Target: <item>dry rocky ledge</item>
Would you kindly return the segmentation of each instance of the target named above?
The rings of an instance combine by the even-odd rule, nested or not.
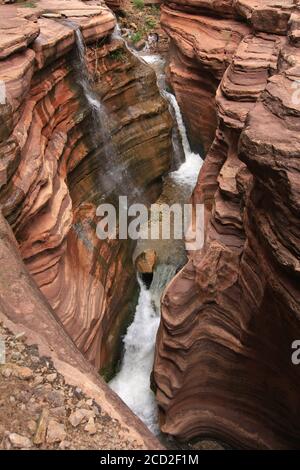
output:
[[[135,450],[143,448],[134,440],[124,440],[120,423],[105,412],[101,408],[93,399],[84,394],[80,388],[67,384],[62,375],[58,373],[50,358],[40,356],[36,346],[26,346],[26,334],[21,334],[14,335],[1,324],[0,329],[0,339],[5,342],[6,350],[6,363],[0,366],[0,448],[5,449],[106,449],[113,450],[128,449]]]

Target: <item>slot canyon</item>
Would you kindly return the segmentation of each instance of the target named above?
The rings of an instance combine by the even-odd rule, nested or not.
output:
[[[295,341],[300,349],[300,0],[0,0],[0,449],[113,449],[120,450],[208,449],[300,450],[300,365],[292,359]],[[190,228],[194,227],[197,207],[203,207],[203,243],[196,248],[174,234],[167,239],[131,239],[126,236],[99,238],[99,206],[113,206],[121,215],[120,196],[126,196],[128,204],[144,205],[152,218],[156,205],[162,212],[157,221],[162,225],[163,211],[172,204],[192,205]]]

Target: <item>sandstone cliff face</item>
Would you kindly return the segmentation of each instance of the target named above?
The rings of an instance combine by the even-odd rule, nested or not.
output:
[[[163,7],[168,30],[172,38],[180,37],[181,47],[185,44],[190,21],[199,22],[198,16],[205,14],[205,21],[221,25],[223,13],[229,23],[243,29],[235,41],[228,39],[229,54],[225,62],[221,60],[217,78],[222,78],[215,97],[218,125],[213,142],[204,162],[193,197],[193,203],[204,203],[206,208],[206,238],[203,250],[189,253],[189,262],[170,284],[162,300],[162,319],[158,335],[154,371],[162,430],[183,440],[203,436],[216,438],[235,447],[284,449],[300,447],[299,406],[300,369],[291,362],[291,343],[300,337],[299,250],[300,243],[299,212],[300,191],[299,182],[299,75],[300,71],[299,36],[299,15],[295,2],[237,0],[228,2],[200,1],[174,2]],[[189,105],[190,79],[188,66],[181,66],[181,86],[178,97]],[[216,74],[214,44],[209,40],[213,50],[206,54],[208,73]],[[203,50],[207,29],[201,29],[195,38],[193,50]],[[189,57],[190,47],[181,52],[189,63],[197,63],[196,55]],[[196,130],[203,135],[210,124],[198,122]],[[187,121],[194,119],[182,105]],[[203,103],[198,100],[199,114]],[[172,14],[177,18],[173,25]],[[198,107],[192,110],[198,115]],[[177,26],[180,21],[180,36]]]
[[[161,24],[171,38],[170,49],[169,80],[182,110],[192,146],[196,147],[203,146],[206,152],[212,143],[217,125],[217,120],[215,100],[215,94],[219,83],[228,65],[237,46],[243,37],[250,32],[248,26],[233,19],[229,20],[215,16],[205,15],[206,9],[212,2],[200,2],[177,2],[165,2],[162,6]],[[224,2],[219,2],[220,12],[224,6]]]
[[[97,6],[94,2],[42,0],[33,8],[19,8],[15,6],[1,6],[0,61],[0,80],[5,83],[7,102],[1,105],[0,132],[0,201],[2,212],[13,228],[25,264],[72,339],[92,364],[108,372],[116,360],[120,335],[130,309],[135,287],[135,278],[131,258],[133,248],[128,242],[100,241],[96,236],[96,208],[100,202],[112,199],[112,193],[121,195],[124,188],[119,186],[121,174],[130,175],[131,185],[145,192],[145,199],[150,200],[158,195],[161,176],[168,170],[171,148],[171,121],[166,104],[158,92],[154,72],[131,55],[120,40],[108,38],[115,25],[115,17],[105,5]],[[100,127],[85,96],[78,67],[78,53],[76,49],[76,27],[80,28],[87,47],[85,59],[95,92],[100,96],[108,115],[115,153],[109,154],[106,148],[108,144],[101,137]]]

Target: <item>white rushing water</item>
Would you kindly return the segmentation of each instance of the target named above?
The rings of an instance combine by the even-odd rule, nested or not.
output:
[[[175,246],[174,240],[170,240],[169,247],[161,246],[161,251],[165,252],[165,261],[160,258],[154,273],[149,291],[139,279],[140,293],[133,321],[129,327],[124,338],[124,356],[118,373],[109,385],[147,426],[153,433],[158,434],[159,430],[157,416],[157,406],[154,394],[150,388],[150,376],[153,365],[156,335],[160,320],[160,298],[165,287],[175,274],[178,260],[178,250]],[[166,91],[163,69],[164,60],[156,55],[147,55],[142,57],[148,64],[152,65],[156,72],[158,85],[161,93],[168,101],[173,109],[181,139],[184,152],[185,160],[177,170],[170,173],[165,180],[164,189],[162,199],[170,200],[169,195],[170,190],[175,199],[170,202],[177,202],[179,194],[181,199],[179,202],[187,202],[196,183],[202,160],[199,155],[192,152],[190,146],[179,106],[174,95]],[[154,244],[152,248],[157,249]],[[180,249],[184,251],[184,246]]]
[[[102,168],[105,178],[101,178],[101,185],[104,190],[109,193],[116,189],[119,194],[125,195],[129,195],[134,199],[138,200],[142,197],[140,189],[135,185],[130,171],[125,163],[121,161],[120,154],[116,145],[112,137],[110,126],[110,118],[107,113],[106,109],[99,96],[94,90],[94,84],[86,63],[86,48],[80,27],[74,22],[70,20],[63,21],[74,30],[75,35],[77,58],[74,65],[76,72],[76,79],[78,84],[82,89],[84,95],[92,114],[92,122],[91,135],[96,149],[101,143],[105,154],[105,161]],[[116,34],[120,34],[117,30]]]
[[[192,152],[187,135],[180,108],[176,99],[176,96],[166,90],[164,70],[163,71],[165,62],[163,58],[157,55],[144,54],[146,55],[142,55],[142,59],[156,70],[157,76],[157,80],[161,93],[168,101],[174,111],[178,128],[180,135],[185,156],[185,160],[182,164],[179,169],[169,174],[169,176],[177,182],[188,186],[192,191],[196,184],[198,175],[203,162],[199,154]]]
[[[153,365],[156,335],[160,320],[159,310],[156,307],[159,302],[163,289],[174,275],[176,268],[171,265],[161,265],[155,270],[152,285],[148,291],[143,283],[139,278],[140,293],[134,317],[132,324],[128,328],[124,340],[124,355],[120,371],[111,381],[109,385],[122,399],[129,407],[146,425],[154,434],[158,434],[159,430],[157,415],[157,407],[154,393],[150,390],[150,376]]]
[[[200,155],[193,152],[191,150],[181,112],[177,101],[174,95],[165,91],[166,95],[167,94],[175,112],[178,127],[182,141],[183,148],[185,156],[185,160],[182,164],[179,169],[175,171],[170,174],[171,178],[178,182],[179,184],[182,183],[188,185],[191,190],[195,187],[200,169],[202,165],[203,161],[200,156]]]
[[[114,40],[122,40],[128,50],[141,60],[141,59],[153,68],[156,73],[158,87],[162,95],[169,103],[174,112],[181,139],[185,160],[180,167],[169,175],[176,182],[185,186],[192,191],[195,186],[199,172],[203,162],[199,154],[192,152],[187,135],[180,108],[175,96],[166,90],[166,85],[164,69],[165,63],[165,59],[157,54],[153,54],[145,53],[145,51],[139,52],[134,49],[129,47],[126,41],[123,40],[118,22],[111,37]]]
[[[153,433],[157,433],[158,429],[155,398],[153,393],[150,388],[150,375],[153,364],[155,339],[160,319],[153,308],[150,291],[146,289],[143,283],[139,279],[140,289],[140,294],[133,322],[128,329],[124,341],[125,352],[120,371],[110,383],[111,388],[116,392],[129,407],[147,426]]]

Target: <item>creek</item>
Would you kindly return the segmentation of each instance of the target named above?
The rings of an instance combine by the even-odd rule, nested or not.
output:
[[[157,259],[151,284],[147,289],[139,275],[138,280],[140,291],[139,297],[133,320],[123,339],[124,347],[124,353],[119,371],[109,384],[111,387],[154,434],[159,434],[157,406],[155,396],[150,387],[150,377],[153,365],[156,336],[160,320],[160,300],[166,286],[175,274],[186,263],[186,254],[183,240],[175,240],[172,236],[170,240],[138,240],[134,257],[148,249],[155,250]],[[200,156],[192,152],[179,106],[174,95],[167,90],[164,72],[165,60],[162,56],[143,53],[139,53],[139,58],[149,64],[156,72],[158,86],[162,95],[169,103],[171,112],[175,118],[184,154],[184,161],[180,164],[179,146],[174,135],[173,139],[175,167],[179,164],[179,168],[169,173],[164,179],[163,190],[156,204],[187,203],[195,186],[202,163]]]

